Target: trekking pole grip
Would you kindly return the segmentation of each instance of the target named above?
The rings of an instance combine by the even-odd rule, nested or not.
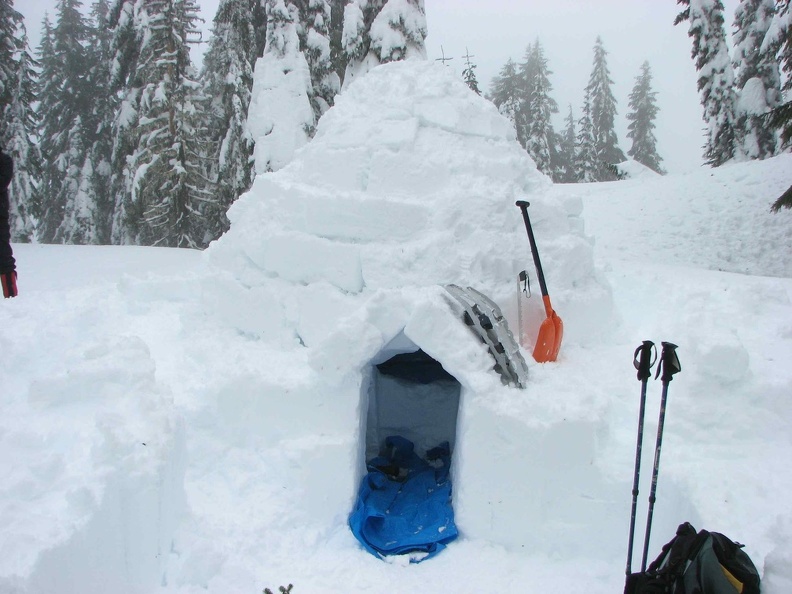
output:
[[[637,380],[644,381],[651,377],[651,369],[656,360],[656,351],[654,343],[649,340],[644,340],[642,344],[635,351],[633,364],[637,371]]]
[[[655,378],[661,377],[661,380],[664,384],[670,382],[675,374],[681,371],[681,367],[676,350],[679,347],[673,343],[662,341],[662,349],[660,357],[660,361]]]

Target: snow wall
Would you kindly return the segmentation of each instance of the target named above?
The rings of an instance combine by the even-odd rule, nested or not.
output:
[[[374,366],[395,354],[424,350],[462,385],[452,464],[456,517],[463,535],[522,546],[566,547],[582,541],[581,530],[601,530],[607,526],[609,501],[597,495],[584,517],[578,517],[580,492],[571,486],[585,469],[587,488],[605,488],[590,460],[596,448],[597,423],[563,417],[536,420],[527,405],[524,415],[512,416],[513,408],[542,400],[534,391],[503,388],[484,347],[450,310],[442,284],[453,283],[478,287],[499,302],[516,331],[517,274],[526,267],[535,280],[527,236],[516,200],[527,198],[553,301],[567,323],[569,338],[582,343],[596,339],[608,326],[612,304],[609,290],[594,271],[591,242],[584,236],[580,201],[549,199],[551,184],[516,141],[513,127],[490,102],[475,94],[448,69],[428,62],[401,62],[380,66],[350,86],[320,122],[316,137],[282,170],[258,176],[251,190],[230,209],[231,230],[207,250],[212,263],[230,277],[237,299],[217,298],[216,306],[239,331],[288,349],[307,349],[308,363],[323,386],[308,407],[320,407],[344,428],[345,446],[323,452],[323,464],[333,469],[334,486],[305,484],[305,492],[314,491],[305,503],[320,524],[331,525],[345,519],[365,468],[366,451],[375,449],[368,424],[375,416]],[[537,286],[536,298],[527,301],[524,314],[529,334],[535,333],[544,314]],[[537,490],[527,494],[509,488],[509,475],[525,472],[537,475]],[[428,427],[442,407],[429,404],[423,423]],[[570,459],[555,452],[563,442]],[[573,531],[557,531],[559,524],[576,526]]]

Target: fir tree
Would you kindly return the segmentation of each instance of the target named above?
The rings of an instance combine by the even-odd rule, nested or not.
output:
[[[41,160],[38,148],[32,141],[37,130],[37,118],[33,106],[36,100],[37,79],[36,70],[37,64],[30,54],[27,38],[20,14],[5,0],[0,0],[0,29],[2,36],[0,43],[0,145],[14,160],[14,173],[11,187],[9,209],[12,241],[32,241],[35,237],[36,218],[40,213],[40,201],[38,191],[41,173]]]
[[[148,20],[139,12],[143,8],[133,0],[112,0],[108,21],[112,34],[110,46],[111,61],[110,74],[111,93],[117,97],[116,112],[112,122],[111,193],[113,199],[111,233],[111,244],[129,244],[135,242],[127,224],[128,218],[126,210],[131,192],[133,181],[128,159],[136,151],[138,140],[138,115],[143,82],[140,78],[139,64],[143,40],[150,35],[146,27]]]
[[[775,131],[763,123],[763,115],[779,106],[782,100],[779,68],[775,55],[769,51],[762,51],[761,46],[775,14],[775,0],[741,0],[735,14],[733,39],[735,48],[734,65],[736,76],[736,88],[739,98],[736,113],[736,141],[740,147],[740,152],[750,159],[762,159],[775,154],[777,141]]]
[[[552,86],[549,79],[550,71],[540,43],[538,39],[527,51],[526,60],[521,68],[523,95],[521,105],[521,116],[518,121],[521,125],[525,148],[535,162],[539,170],[555,179],[559,178],[557,170],[558,162],[556,138],[551,121],[552,114],[558,112],[557,103],[550,96]],[[518,139],[521,132],[518,128]]]
[[[572,183],[576,182],[578,178],[576,168],[576,132],[575,121],[572,106],[569,104],[569,111],[565,121],[564,132],[560,135],[559,144],[558,157],[559,161],[558,182],[563,183]]]
[[[147,33],[145,27],[145,19],[141,19],[139,11],[141,6],[136,6],[135,0],[112,0],[108,17],[108,28],[112,30],[112,38],[110,43],[111,61],[111,84],[114,92],[123,95],[130,89],[136,87],[133,77],[136,72],[142,44],[144,37]]]
[[[65,243],[109,243],[113,203],[110,190],[110,159],[112,143],[110,131],[113,115],[114,103],[109,84],[109,55],[110,33],[108,26],[109,5],[106,0],[96,0],[91,7],[90,19],[82,22],[84,36],[82,62],[76,66],[71,76],[80,82],[81,97],[75,108],[76,117],[69,133],[71,160],[65,180],[66,185],[62,200],[63,208],[62,220],[55,234],[54,241]],[[54,32],[56,56],[58,52],[57,40],[59,35],[57,28]]]
[[[373,22],[370,30],[371,42],[371,50],[377,54],[380,63],[385,63],[413,58],[426,59],[425,40],[427,33],[424,0],[388,0]]]
[[[510,58],[500,71],[498,75],[493,78],[490,90],[490,99],[496,106],[501,114],[508,118],[515,127],[516,131],[520,111],[523,91],[522,86],[522,80],[519,75],[516,64]]]
[[[214,145],[215,167],[206,172],[207,178],[216,180],[216,208],[210,208],[207,213],[211,238],[217,238],[228,228],[227,209],[239,195],[248,190],[253,180],[253,139],[248,130],[247,117],[253,82],[253,70],[259,46],[255,27],[249,18],[259,4],[258,0],[223,0],[214,19],[213,34],[205,57],[202,78],[206,96],[212,99],[208,113],[210,140]]]
[[[424,0],[351,0],[345,9],[342,42],[347,60],[347,65],[343,85],[348,85],[356,78],[379,64],[416,57],[422,59],[426,59],[425,41],[427,30],[424,5]]]
[[[704,157],[707,163],[713,166],[718,166],[738,156],[735,135],[735,113],[736,99],[734,91],[734,74],[728,52],[724,25],[723,6],[721,0],[677,0],[677,3],[687,7],[675,18],[675,25],[685,21],[689,22],[688,34],[693,40],[692,56],[699,74],[697,84],[704,110],[704,120],[707,124]]]
[[[87,47],[88,69],[86,75],[86,84],[93,96],[90,108],[83,116],[84,135],[86,147],[81,175],[86,177],[79,182],[84,196],[83,203],[90,205],[93,218],[93,230],[92,239],[94,243],[107,244],[111,242],[111,228],[115,202],[112,195],[111,182],[111,164],[113,143],[112,130],[117,101],[111,90],[111,72],[110,68],[112,32],[109,27],[109,14],[110,8],[107,0],[96,0],[92,6],[88,37],[89,41]],[[66,218],[73,218],[73,214],[66,212]]]
[[[656,139],[653,132],[658,109],[656,102],[656,95],[651,86],[652,77],[649,62],[644,62],[641,67],[641,72],[636,78],[635,84],[629,98],[629,107],[630,111],[627,116],[629,123],[627,137],[632,140],[632,145],[628,153],[634,160],[659,173],[664,173],[660,164],[662,160],[657,152]]]
[[[214,201],[205,183],[200,139],[206,137],[200,110],[201,98],[189,54],[189,44],[196,34],[197,6],[193,0],[151,0],[138,9],[146,12],[135,15],[137,23],[145,23],[136,66],[128,77],[133,86],[127,94],[128,106],[120,109],[136,106],[137,112],[125,115],[126,132],[134,141],[134,150],[126,157],[125,184],[121,207],[115,214],[114,233],[119,242],[176,247],[203,247],[206,239],[205,205]]]
[[[255,35],[255,39],[256,49],[255,53],[256,59],[260,58],[264,52],[266,43],[267,21],[266,12],[263,0],[254,0],[252,8],[252,17],[250,17]],[[336,0],[340,2],[343,0]]]
[[[578,123],[578,131],[576,147],[575,164],[575,168],[577,176],[577,181],[585,183],[600,181],[599,176],[601,173],[601,166],[597,156],[596,144],[593,129],[591,99],[587,90],[585,94],[581,117]]]
[[[335,97],[340,90],[340,79],[334,68],[331,49],[331,39],[332,35],[331,24],[332,15],[330,0],[302,0],[299,5],[300,11],[300,46],[305,55],[311,77],[312,87],[311,102],[316,122],[333,105]]]
[[[471,62],[470,58],[475,57],[470,55],[466,48],[466,64],[462,74],[464,80],[468,87],[476,93],[476,94],[481,95],[481,94],[475,72],[476,65]]]
[[[613,82],[610,77],[607,62],[607,52],[604,48],[602,40],[598,37],[595,44],[593,66],[586,92],[590,102],[591,133],[594,141],[596,164],[596,181],[606,181],[615,179],[612,166],[625,160],[625,156],[619,147],[614,125],[616,113],[616,101],[611,89]]]
[[[343,78],[347,63],[344,48],[342,41],[344,24],[344,16],[346,0],[329,0],[331,8],[330,40],[331,48],[331,62],[339,81],[343,81]]]
[[[11,102],[17,74],[16,55],[22,48],[18,32],[24,28],[22,15],[13,8],[13,0],[0,0],[0,114]],[[0,135],[4,132],[1,128]]]
[[[786,80],[782,89],[788,94],[792,89],[792,2],[788,0],[780,0],[777,6],[777,11],[760,50],[764,52],[772,52],[778,59],[782,69],[786,75]],[[783,146],[788,147],[792,144],[792,100],[788,100],[777,107],[769,113],[766,119],[767,124],[780,132],[780,138]],[[782,208],[792,208],[792,186],[773,203],[772,209],[775,213]]]
[[[388,0],[350,0],[346,5],[344,11],[342,37],[341,42],[344,54],[344,60],[346,65],[342,84],[347,87],[354,78],[363,74],[380,63],[376,55],[371,50],[371,25]]]
[[[788,95],[792,89],[792,2],[788,0],[779,0],[776,13],[759,51],[775,56],[783,71],[786,75],[783,89]],[[787,147],[792,143],[792,101],[788,100],[775,108],[765,119],[766,123],[774,129],[779,131],[782,146]]]
[[[45,242],[70,243],[89,243],[95,240],[93,205],[87,202],[82,192],[84,171],[83,164],[86,148],[84,115],[90,112],[93,91],[86,85],[89,62],[86,48],[89,35],[87,22],[81,11],[82,3],[78,0],[58,0],[56,26],[48,31],[46,23],[40,53],[42,85],[40,110],[42,123],[41,146],[43,162],[42,204],[43,212],[40,224],[40,239]]]
[[[288,163],[296,150],[308,142],[315,130],[316,122],[313,106],[314,93],[307,59],[301,48],[300,35],[300,10],[296,3],[290,0],[264,0],[267,19],[267,41],[263,57],[256,64],[251,102],[249,112],[258,114],[255,119],[250,118],[248,125],[255,144],[255,169],[257,173],[276,171]]]

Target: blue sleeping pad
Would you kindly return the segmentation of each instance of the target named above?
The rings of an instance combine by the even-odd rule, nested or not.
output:
[[[414,453],[414,443],[398,435],[386,438],[383,452],[367,464],[368,472],[361,483],[355,507],[349,519],[352,532],[368,551],[379,557],[417,552],[426,554],[413,560],[417,562],[432,557],[458,536],[451,501],[451,483],[449,474],[450,452],[447,442],[427,452],[427,462]]]

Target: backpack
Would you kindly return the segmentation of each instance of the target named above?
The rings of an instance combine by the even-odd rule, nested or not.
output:
[[[760,579],[758,571],[749,557],[742,549],[743,545],[734,542],[722,534],[703,530],[697,532],[691,524],[686,522],[678,527],[675,537],[663,547],[661,553],[645,572],[629,574],[625,588],[625,594],[760,594]]]

